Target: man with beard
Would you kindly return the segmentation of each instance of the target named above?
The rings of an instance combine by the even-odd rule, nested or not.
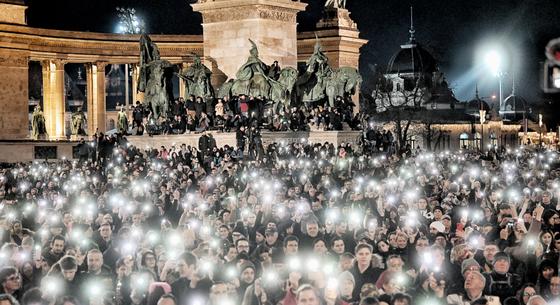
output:
[[[243,253],[248,254],[250,253],[250,246],[249,241],[245,238],[241,238],[237,240],[236,240],[235,244],[238,255],[239,254]]]
[[[244,295],[246,290],[250,285],[254,283],[255,279],[256,270],[255,266],[252,262],[246,261],[240,265],[239,287],[237,290],[238,292],[238,296],[242,297]]]
[[[43,257],[50,267],[51,266],[55,264],[55,263],[61,259],[64,253],[65,244],[66,242],[65,238],[61,235],[56,235],[51,239],[50,248],[44,254],[43,252]]]
[[[318,238],[322,238],[322,234],[320,234],[319,230],[319,226],[317,222],[313,219],[306,222],[305,227],[306,230],[299,236],[300,242],[299,244],[303,250],[311,250],[313,245],[313,241]]]

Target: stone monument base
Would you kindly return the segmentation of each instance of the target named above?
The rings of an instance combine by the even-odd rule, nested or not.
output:
[[[51,161],[63,159],[74,159],[73,153],[74,149],[78,144],[78,141],[44,141],[23,140],[19,141],[0,141],[0,162],[10,163],[21,162],[31,162],[35,160],[46,160]],[[323,143],[328,142],[337,145],[344,143],[351,143],[356,146],[361,134],[361,131],[321,131],[299,132],[272,132],[262,131],[262,141],[266,145],[274,142],[287,144],[295,142],[314,143]],[[148,148],[159,148],[162,146],[169,148],[174,145],[180,146],[182,144],[198,147],[198,141],[201,133],[190,133],[192,134],[172,135],[159,135],[151,137],[147,135],[139,136],[128,136],[127,139],[131,144],[143,149]],[[233,132],[225,133],[212,131],[208,133],[214,137],[219,148],[226,145],[232,146],[236,146],[236,134]]]

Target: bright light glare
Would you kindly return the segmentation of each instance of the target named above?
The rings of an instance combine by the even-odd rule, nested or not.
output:
[[[502,60],[501,56],[497,50],[490,50],[485,56],[485,60],[484,58],[485,63],[493,74],[497,75],[501,72]]]

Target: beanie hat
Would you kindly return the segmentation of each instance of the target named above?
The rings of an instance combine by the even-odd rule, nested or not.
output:
[[[257,228],[256,232],[262,235],[263,236],[265,236],[266,227],[264,226],[259,226],[261,227]]]
[[[498,260],[503,259],[507,260],[509,264],[510,260],[510,258],[508,254],[504,252],[497,252],[494,257],[493,264],[495,264]]]
[[[461,273],[464,274],[466,270],[470,267],[475,266],[480,269],[480,265],[475,259],[471,258],[464,260],[461,265]]]
[[[249,268],[251,268],[255,271],[256,270],[255,266],[252,262],[248,261],[243,262],[240,266],[240,270],[242,273],[245,269]]]
[[[445,227],[441,221],[435,221],[430,224],[430,228],[432,228],[436,229],[440,233],[445,231]]]

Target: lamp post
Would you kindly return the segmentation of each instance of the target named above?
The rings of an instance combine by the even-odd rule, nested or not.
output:
[[[499,86],[499,111],[503,111],[503,79],[506,74],[503,70],[503,60],[502,56],[499,51],[495,49],[488,52],[485,57],[485,62],[491,72],[498,78]]]
[[[539,144],[539,150],[542,146],[542,131],[543,123],[542,118],[543,118],[542,114],[539,114]]]
[[[117,15],[119,19],[118,28],[118,32],[124,34],[142,34],[145,30],[145,26],[143,20],[137,16],[134,8],[128,8],[116,7]],[[129,93],[129,65],[127,62],[125,65],[125,108],[127,113],[129,113],[130,104]]]
[[[481,151],[485,150],[484,149],[484,145],[483,141],[484,137],[484,131],[483,127],[486,119],[485,118],[486,114],[486,110],[485,110],[481,108],[479,111],[481,128],[481,141],[480,145],[481,147]]]

